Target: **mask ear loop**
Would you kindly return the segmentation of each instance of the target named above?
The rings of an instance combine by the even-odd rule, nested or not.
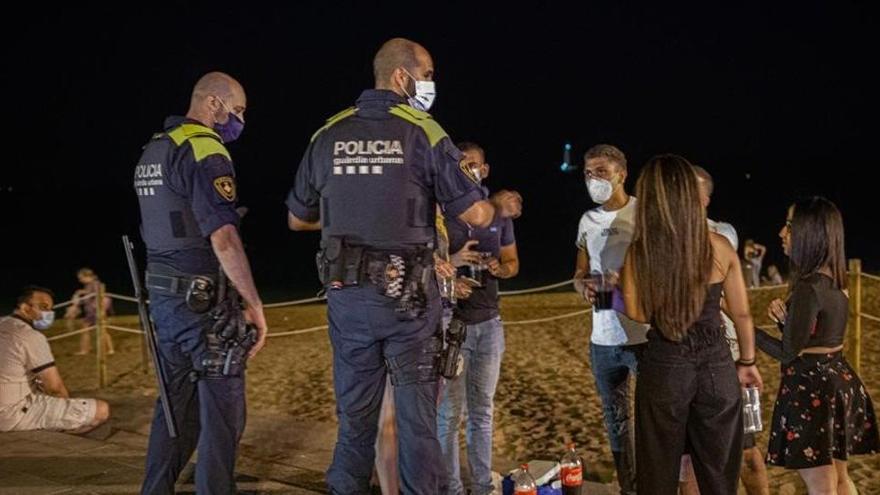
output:
[[[412,75],[405,67],[401,66],[400,68],[405,72],[407,76],[415,82],[416,82],[416,79]],[[401,86],[401,89],[407,97],[408,98],[412,99],[413,97],[408,92],[405,88],[405,86]]]

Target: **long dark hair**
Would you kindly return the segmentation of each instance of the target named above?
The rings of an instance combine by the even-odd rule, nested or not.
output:
[[[636,185],[637,209],[634,234],[631,250],[636,289],[643,310],[647,318],[670,340],[680,341],[702,310],[710,277],[713,252],[710,242],[705,210],[701,205],[696,174],[691,164],[685,158],[672,154],[652,157],[641,172]]]
[[[792,283],[817,272],[822,268],[827,266],[837,288],[843,291],[847,287],[846,264],[844,242],[844,227],[841,213],[834,203],[824,197],[814,196],[794,202],[790,231],[790,266]]]

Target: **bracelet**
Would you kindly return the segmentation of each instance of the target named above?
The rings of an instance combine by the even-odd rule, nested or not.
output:
[[[750,360],[745,360],[739,359],[734,362],[738,366],[745,366],[743,367],[753,366],[756,364],[756,360],[754,358]]]

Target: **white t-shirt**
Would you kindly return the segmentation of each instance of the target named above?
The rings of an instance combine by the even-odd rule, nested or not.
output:
[[[732,245],[734,251],[738,251],[738,236],[736,230],[731,224],[723,222],[717,222],[708,218],[709,231],[725,236]],[[722,311],[721,316],[722,323],[725,327],[725,332],[734,360],[739,359],[739,351],[738,338],[733,321]]]
[[[731,224],[724,222],[717,222],[708,218],[709,231],[725,236],[734,248],[734,251],[738,251],[738,236],[736,230]]]
[[[33,380],[39,372],[54,365],[54,359],[47,339],[43,333],[34,329],[27,323],[15,317],[0,317],[0,410],[5,406],[16,404],[33,391]]]
[[[611,270],[620,273],[625,257],[633,236],[636,207],[636,198],[631,196],[623,208],[610,212],[602,206],[586,211],[580,220],[576,242],[576,246],[580,249],[586,250],[589,257],[590,271],[600,271]],[[635,322],[624,315],[613,310],[594,311],[592,319],[592,331],[591,340],[594,344],[611,346],[639,344],[645,342],[648,325]]]

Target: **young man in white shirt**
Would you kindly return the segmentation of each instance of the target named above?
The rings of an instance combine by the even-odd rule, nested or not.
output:
[[[594,293],[591,284],[591,273],[605,273],[606,280],[615,283],[632,239],[636,208],[636,199],[627,193],[624,186],[627,175],[626,156],[615,146],[600,143],[586,151],[584,170],[587,189],[592,200],[601,205],[584,213],[580,221],[576,243],[578,249],[575,275],[575,290],[591,301]],[[622,494],[636,494],[635,456],[634,440],[630,426],[629,381],[635,378],[638,349],[646,340],[647,327],[631,320],[622,313],[622,304],[615,304],[621,311],[613,309],[593,309],[590,351],[591,367],[603,407],[603,414]],[[615,297],[620,302],[619,291],[615,290]]]

